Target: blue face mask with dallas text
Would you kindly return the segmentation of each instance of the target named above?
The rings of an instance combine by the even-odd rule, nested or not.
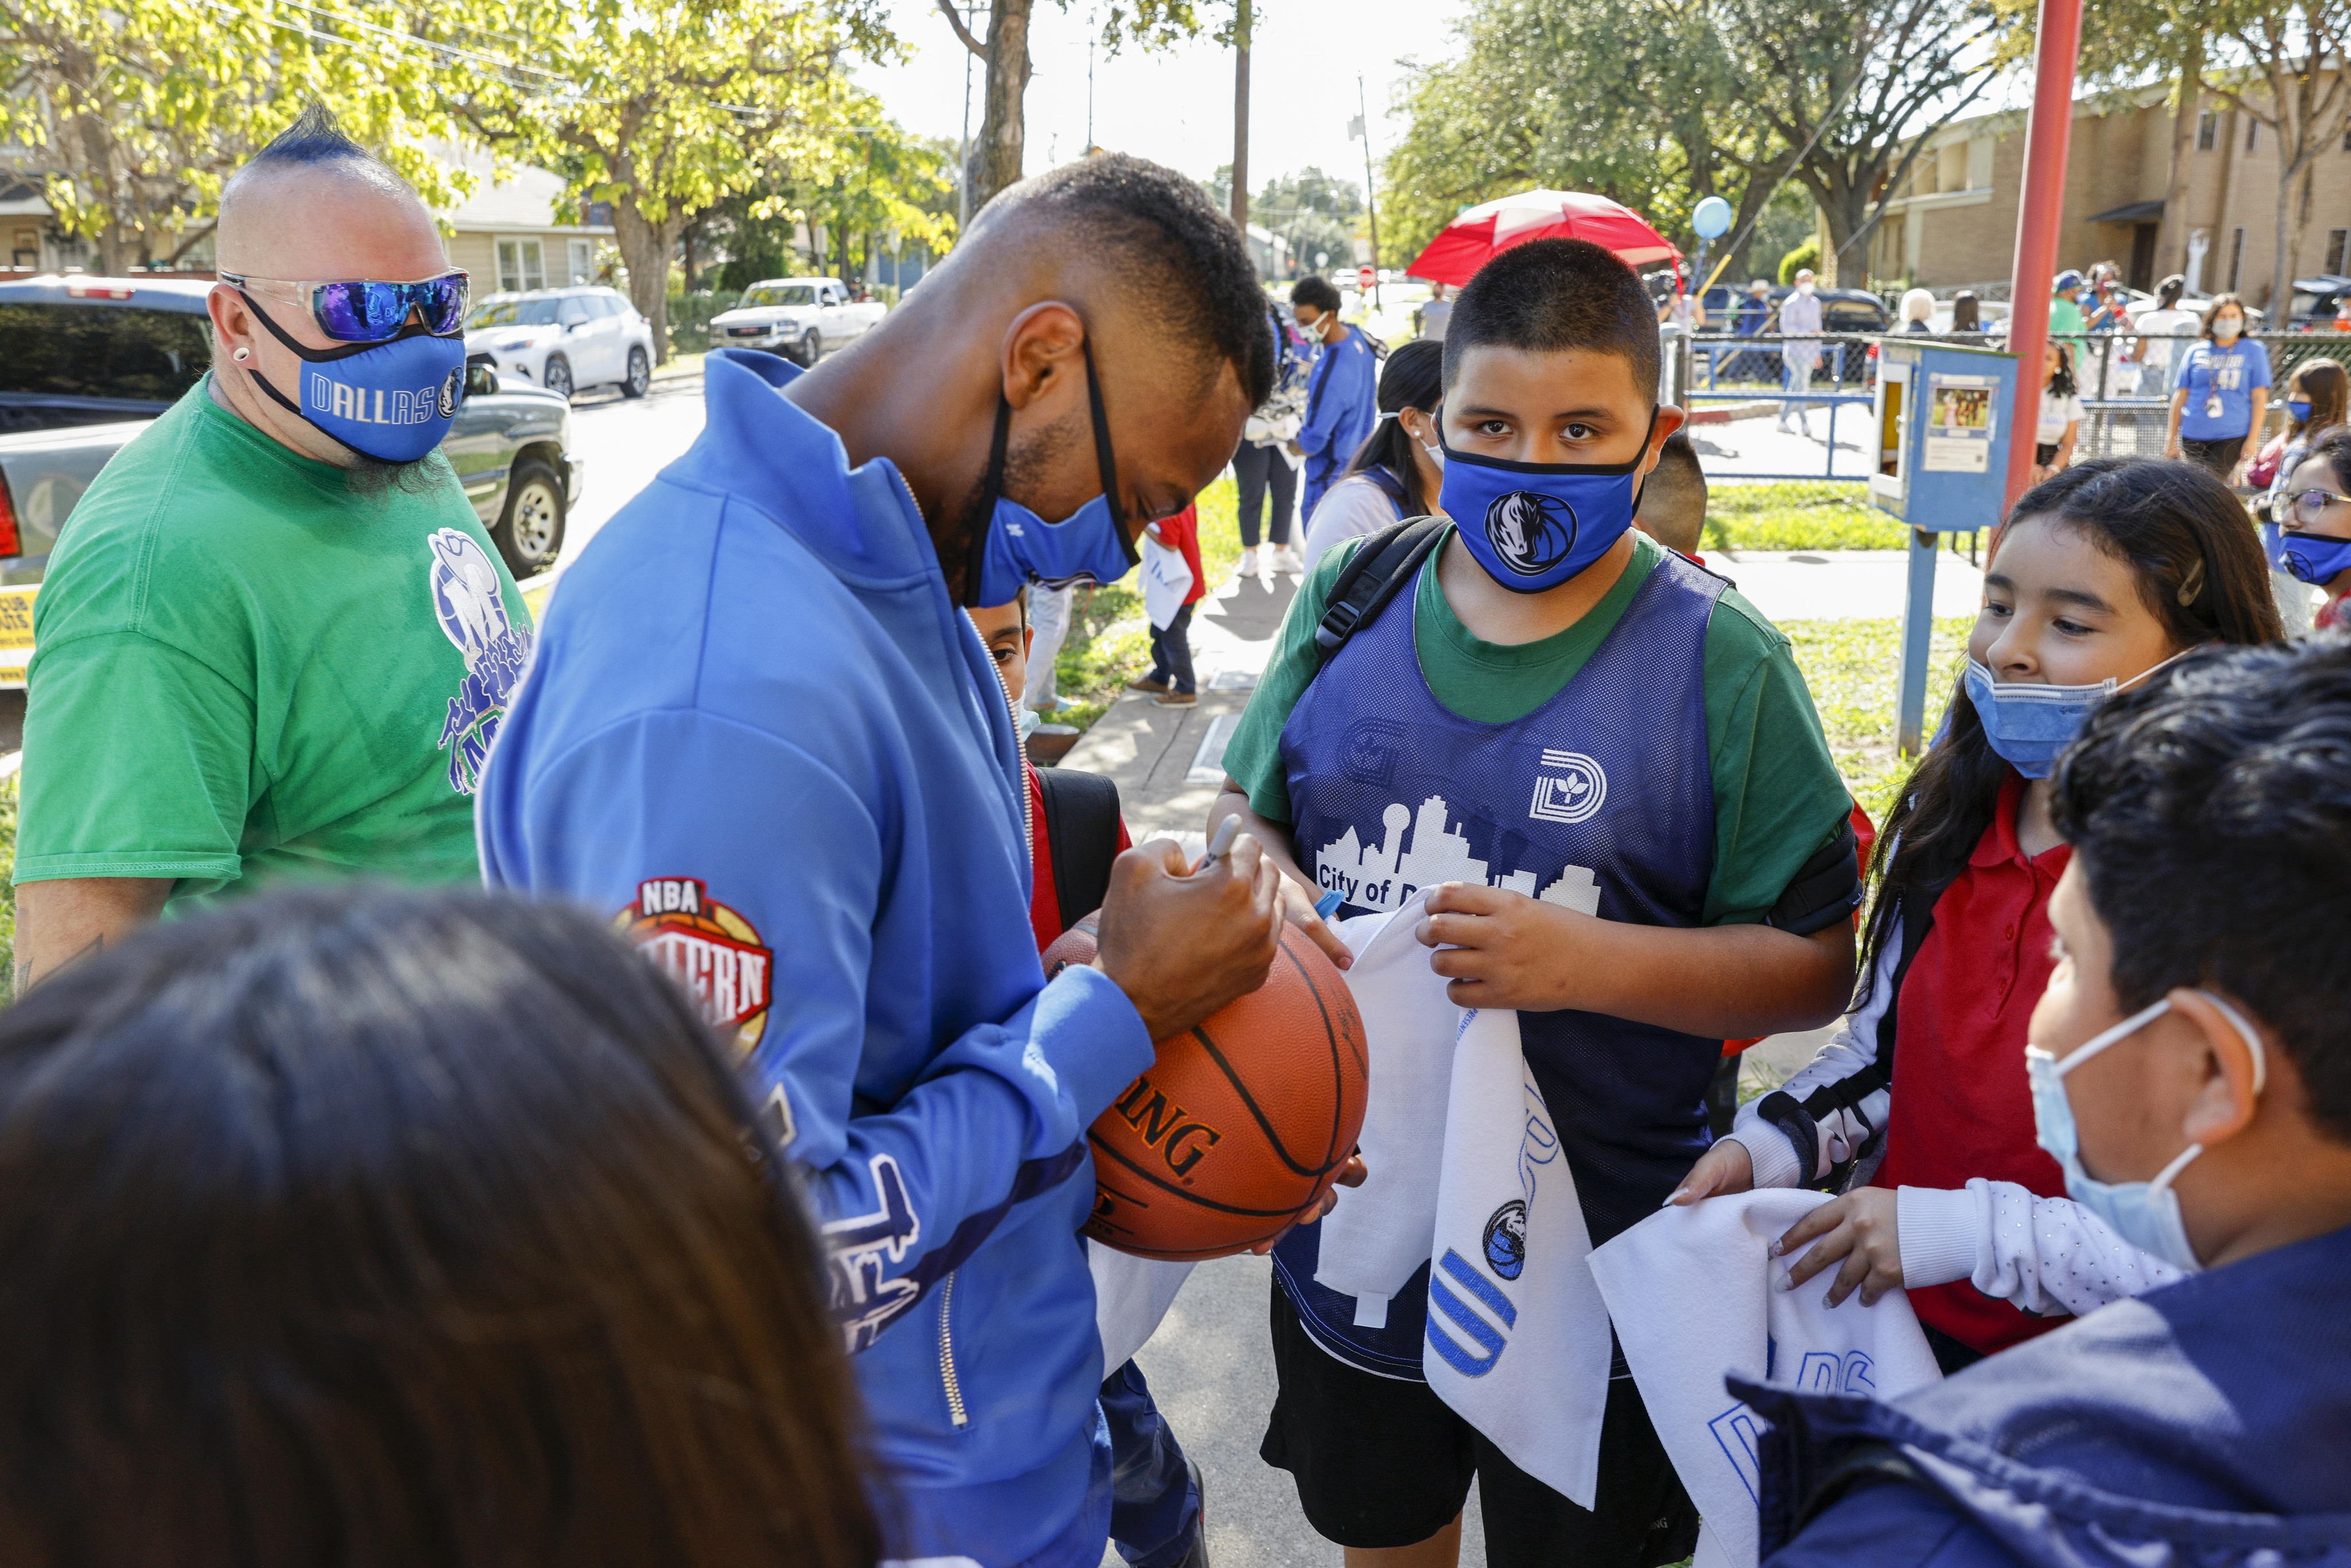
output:
[[[1047,523],[1032,510],[1001,495],[1009,436],[1010,404],[1000,397],[982,502],[974,520],[964,602],[974,608],[1008,603],[1031,583],[1058,588],[1080,581],[1115,582],[1137,563],[1139,557],[1116,504],[1117,481],[1105,414],[1088,341],[1082,345],[1102,493],[1060,523]]]
[[[1506,589],[1523,593],[1542,592],[1575,577],[1606,553],[1632,525],[1640,489],[1639,467],[1648,442],[1632,460],[1620,465],[1539,465],[1484,456],[1454,449],[1444,439],[1439,423],[1442,460],[1441,511],[1454,519],[1466,547],[1489,576]]]
[[[417,323],[389,341],[315,350],[292,339],[247,295],[255,313],[277,340],[304,361],[298,379],[298,402],[287,398],[256,371],[251,380],[273,401],[354,451],[383,463],[406,464],[427,456],[444,439],[464,396],[465,347],[462,331],[437,337]]]

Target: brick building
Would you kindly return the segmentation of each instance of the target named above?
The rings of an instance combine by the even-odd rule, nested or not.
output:
[[[2158,252],[2170,170],[2172,114],[2164,88],[2098,96],[2075,103],[2058,255],[2065,267],[2114,259],[2132,287],[2147,288],[2169,271],[2188,274],[2191,294],[2240,289],[2257,306],[2266,306],[2274,256],[2278,162],[2273,132],[2248,113],[2205,101],[2192,141],[2180,246],[2169,256]],[[1935,290],[2003,285],[2011,270],[2022,172],[2024,115],[2010,111],[1960,120],[1936,132],[1869,244],[1871,276],[1884,283],[1907,277]],[[2345,272],[2351,258],[2351,134],[2345,135],[2314,165],[2309,221],[2290,277]]]

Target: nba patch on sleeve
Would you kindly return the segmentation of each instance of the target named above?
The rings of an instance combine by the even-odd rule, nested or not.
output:
[[[747,1056],[759,1040],[771,999],[773,955],[751,923],[732,908],[710,898],[701,878],[649,878],[639,884],[637,901],[616,913],[612,926],[684,988],[708,1024],[731,1037],[740,1056]]]

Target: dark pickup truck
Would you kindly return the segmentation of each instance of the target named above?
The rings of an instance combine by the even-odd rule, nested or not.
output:
[[[110,278],[69,274],[0,283],[0,585],[38,582],[65,518],[106,461],[204,375],[212,361],[212,340],[204,303],[209,283],[182,278]],[[467,395],[443,445],[481,520],[517,580],[551,569],[562,547],[566,514],[577,497],[581,469],[569,451],[569,402],[555,394],[477,366],[468,371]]]

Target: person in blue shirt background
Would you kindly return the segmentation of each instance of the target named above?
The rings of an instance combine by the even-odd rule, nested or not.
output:
[[[2265,345],[2244,336],[2247,316],[2240,296],[2223,293],[2209,306],[2199,340],[2176,354],[2165,456],[2186,456],[2233,486],[2241,477],[2244,465],[2255,455],[2272,383],[2271,367]]]
[[[2039,1141],[2064,1169],[2066,1192],[2129,1243],[2189,1270],[2180,1281],[2114,1304],[1892,1402],[1731,1384],[1771,1425],[1757,1450],[1765,1568],[2113,1568],[2341,1562],[2351,1539],[2351,1470],[2344,1453],[2351,1407],[2351,1051],[2342,1029],[2351,978],[2339,956],[2351,936],[2351,789],[2339,760],[2351,731],[2351,641],[2329,637],[2292,644],[2203,650],[2097,706],[2055,773],[2052,816],[2074,851],[2048,906],[2060,957],[2032,1017],[2029,1061]]]
[[[1005,691],[961,605],[1003,603],[1031,581],[1115,580],[1134,560],[1134,532],[1182,508],[1224,465],[1272,375],[1263,298],[1240,235],[1190,179],[1114,154],[1068,165],[997,196],[953,253],[859,350],[802,374],[776,355],[715,352],[706,370],[707,424],[693,448],[619,513],[570,571],[482,785],[477,827],[486,879],[601,911],[683,984],[733,1049],[817,1212],[829,1251],[832,1311],[864,1396],[892,1558],[965,1558],[990,1568],[1096,1568],[1108,1532],[1112,1465],[1095,1397],[1104,1372],[1081,1228],[1094,1197],[1085,1129],[1171,1036],[1264,981],[1287,894],[1250,839],[1194,875],[1170,841],[1122,855],[1101,915],[1099,963],[1044,980],[1031,931],[1024,778]]]
[[[1328,279],[1310,276],[1294,286],[1290,296],[1295,320],[1319,357],[1311,374],[1307,413],[1295,444],[1305,458],[1300,515],[1310,531],[1313,511],[1322,494],[1340,477],[1357,448],[1369,435],[1376,419],[1377,354],[1362,330],[1346,327],[1339,320],[1340,296]],[[1297,570],[1303,566],[1293,554],[1286,564]]]

